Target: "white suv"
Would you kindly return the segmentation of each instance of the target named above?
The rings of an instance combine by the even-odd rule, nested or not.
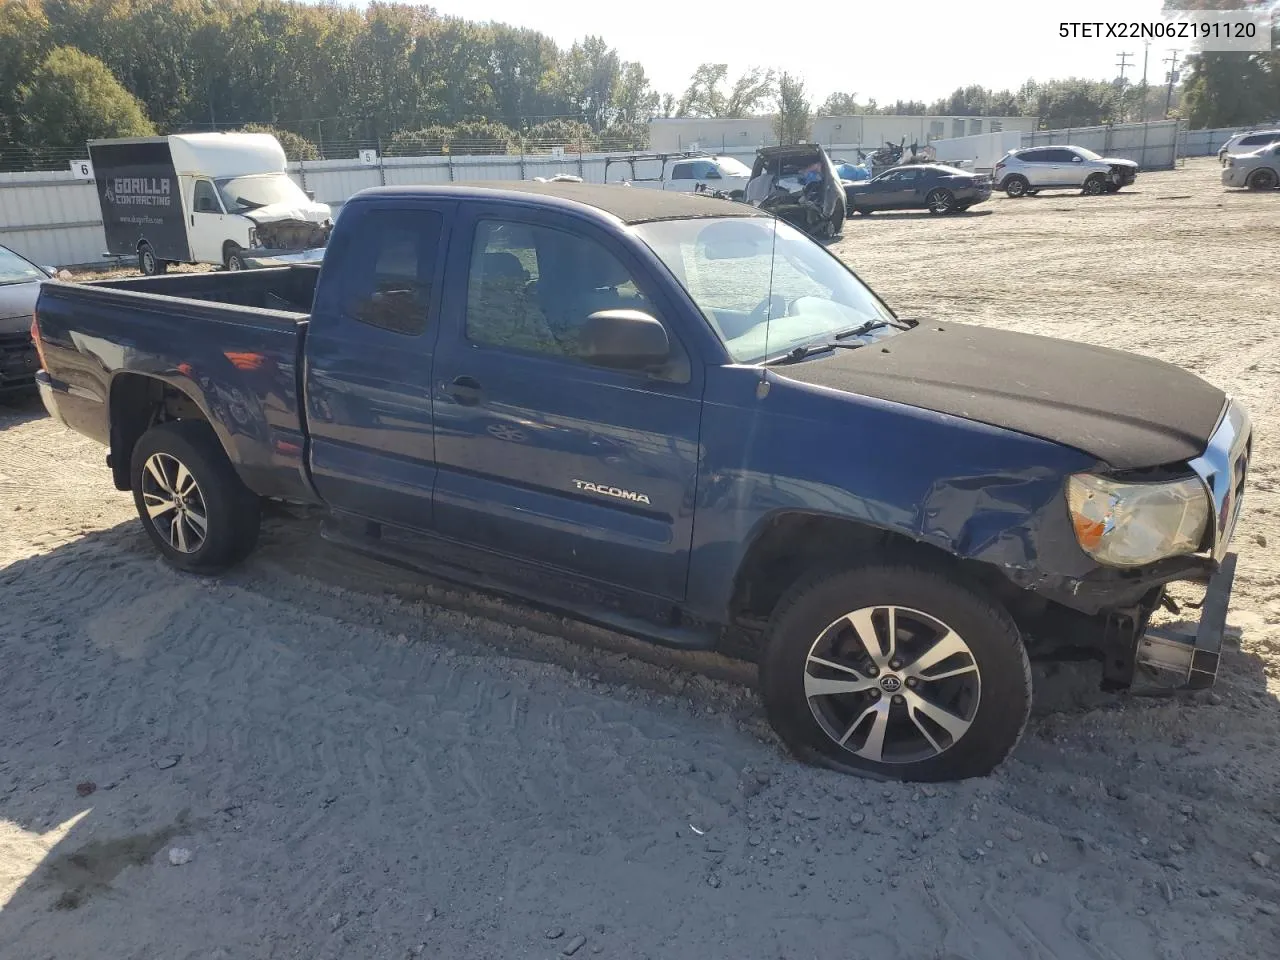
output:
[[[1134,161],[1118,158],[1104,158],[1085,148],[1074,146],[1041,146],[1010,151],[996,165],[993,172],[993,182],[1011,198],[1033,195],[1044,189],[1076,188],[1087,194],[1113,193],[1134,182],[1139,169]]]
[[[1233,135],[1218,151],[1218,157],[1221,165],[1226,166],[1228,155],[1251,153],[1265,146],[1280,142],[1280,130],[1272,130],[1252,131]]]

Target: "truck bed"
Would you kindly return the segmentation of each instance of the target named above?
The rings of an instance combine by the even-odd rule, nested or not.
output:
[[[260,495],[302,500],[315,499],[306,473],[300,361],[318,269],[307,265],[250,271],[195,273],[83,283],[45,283],[37,307],[46,370],[37,377],[42,389],[58,393],[57,414],[73,428],[111,447],[112,405],[143,402],[138,391],[171,390],[195,403],[213,426],[250,488]]]

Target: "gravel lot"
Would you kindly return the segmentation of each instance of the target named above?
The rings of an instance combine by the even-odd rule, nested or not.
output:
[[[1176,362],[1227,388],[1251,408],[1258,434],[1252,481],[1238,535],[1241,558],[1230,622],[1243,630],[1213,694],[1170,700],[1100,694],[1092,664],[1037,668],[1035,717],[1016,755],[992,778],[936,787],[873,784],[797,765],[776,746],[751,690],[752,670],[719,657],[674,655],[601,632],[454,593],[331,550],[314,536],[315,518],[273,517],[251,562],[222,580],[196,580],[163,567],[145,540],[127,496],[112,489],[99,447],[52,424],[34,404],[0,414],[0,958],[550,958],[564,955],[650,958],[1194,958],[1271,956],[1280,940],[1280,459],[1272,440],[1280,423],[1280,283],[1273,256],[1280,195],[1223,194],[1211,160],[1144,177],[1119,196],[994,199],[966,215],[883,214],[851,221],[838,249],[902,314],[968,320],[1127,348]]]

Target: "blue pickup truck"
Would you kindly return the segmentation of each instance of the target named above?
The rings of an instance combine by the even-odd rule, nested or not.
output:
[[[381,188],[357,194],[342,210],[322,265],[43,286],[33,324],[44,404],[65,425],[103,443],[116,488],[131,491],[145,531],[169,564],[194,573],[220,572],[254,549],[263,497],[324,506],[323,537],[368,554],[673,646],[725,649],[758,661],[763,701],[774,728],[799,757],[848,772],[893,779],[940,780],[987,774],[1013,749],[1028,717],[1032,689],[1027,646],[1087,648],[1103,660],[1105,682],[1124,687],[1142,670],[1183,688],[1213,683],[1236,556],[1229,551],[1252,443],[1247,414],[1217,388],[1174,366],[1110,349],[962,324],[900,318],[825,247],[751,206],[696,195],[566,183]],[[1173,580],[1205,584],[1198,629],[1183,635],[1150,623]]]

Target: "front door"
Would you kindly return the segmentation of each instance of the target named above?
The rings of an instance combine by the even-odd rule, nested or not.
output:
[[[434,503],[436,527],[442,535],[572,575],[669,599],[683,599],[692,529],[703,377],[667,324],[676,359],[661,371],[632,372],[588,364],[578,350],[578,331],[592,312],[617,308],[640,309],[662,319],[678,309],[634,252],[612,235],[570,214],[472,207],[453,250],[467,262],[451,261],[450,280],[433,381],[438,473]]]
[[[396,198],[393,207],[377,202],[359,204],[343,215],[351,218],[328,249],[306,339],[306,394],[311,470],[316,490],[333,511],[426,532],[431,528],[431,496],[436,474],[430,387],[434,345],[437,335],[443,261],[454,204]]]
[[[229,235],[225,214],[217,191],[212,181],[205,179],[194,179],[191,186],[189,223],[192,258],[195,262],[223,263],[223,246]]]

